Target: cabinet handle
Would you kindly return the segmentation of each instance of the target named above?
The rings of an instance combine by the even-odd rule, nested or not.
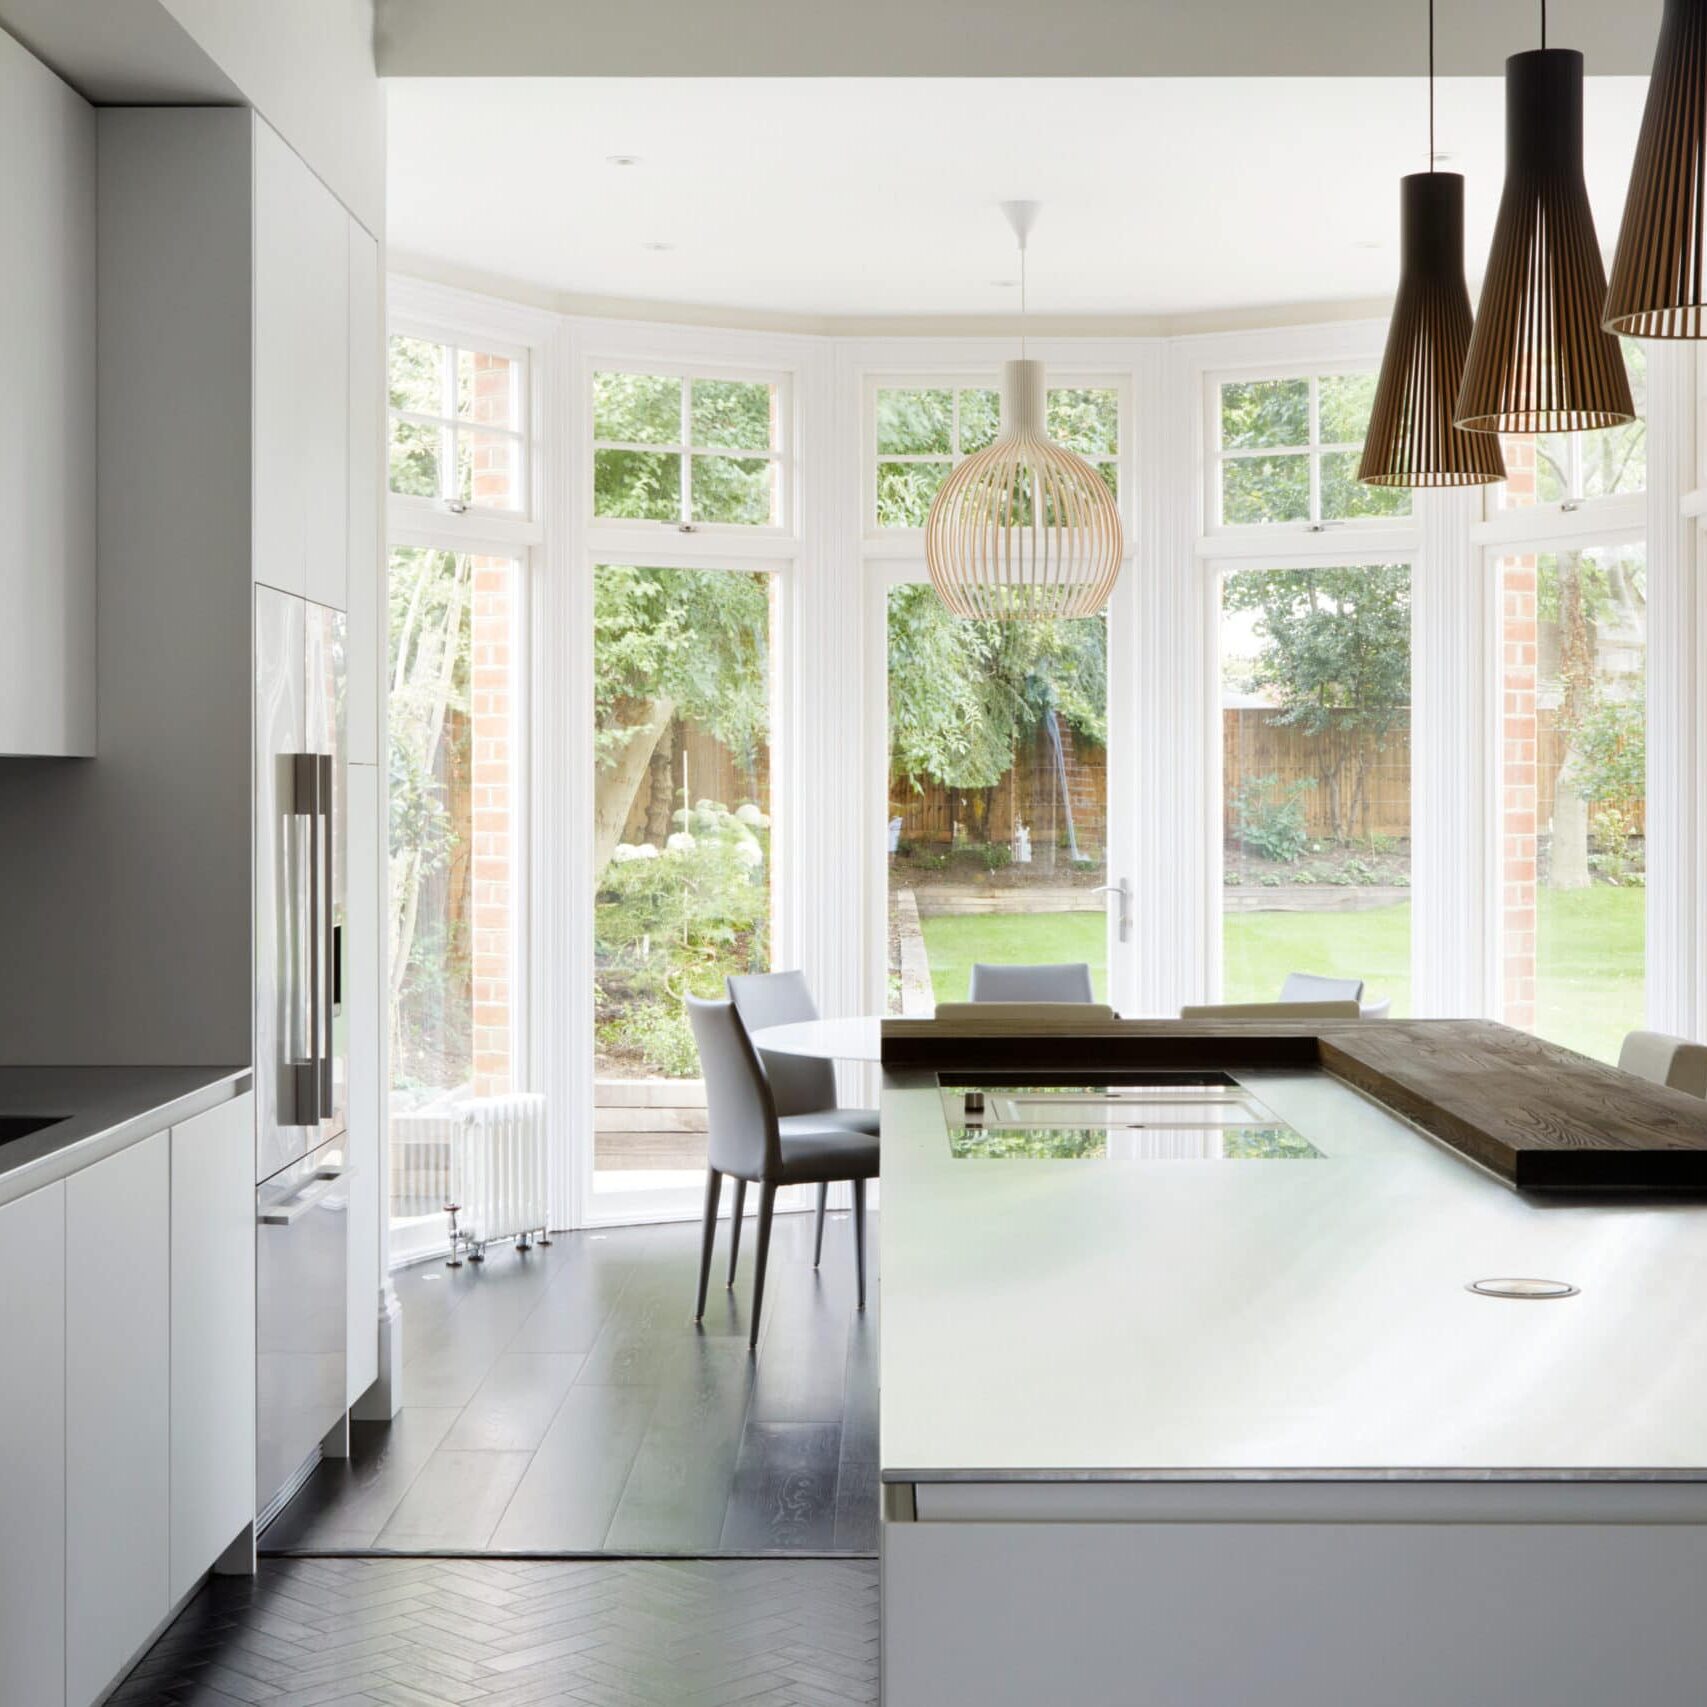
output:
[[[257,1212],[257,1223],[262,1226],[291,1226],[308,1213],[323,1204],[352,1173],[351,1168],[343,1167],[338,1169],[326,1168],[319,1171],[314,1184],[281,1205]]]

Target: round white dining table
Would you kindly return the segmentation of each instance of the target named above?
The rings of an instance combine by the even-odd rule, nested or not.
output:
[[[752,1035],[753,1044],[762,1051],[854,1062],[880,1062],[882,1016],[873,1015],[803,1021],[758,1029]]]

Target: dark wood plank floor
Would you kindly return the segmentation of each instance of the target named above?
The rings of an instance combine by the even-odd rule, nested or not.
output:
[[[213,1578],[109,1700],[112,1707],[374,1707],[378,1704],[599,1707],[861,1707],[878,1702],[877,1567],[869,1561],[583,1561],[295,1559],[263,1561],[256,1579]]]
[[[724,1291],[728,1225],[720,1228],[719,1263],[703,1328],[691,1322],[699,1227],[673,1225],[566,1234],[528,1254],[495,1247],[484,1265],[421,1264],[398,1275],[405,1340],[405,1408],[391,1425],[358,1425],[350,1462],[325,1462],[262,1538],[262,1553],[335,1552],[676,1555],[873,1554],[877,1536],[877,1217],[868,1228],[869,1308],[856,1310],[851,1217],[831,1218],[820,1270],[811,1268],[811,1216],[776,1219],[759,1353],[747,1353],[754,1234],[749,1216],[735,1291]]]

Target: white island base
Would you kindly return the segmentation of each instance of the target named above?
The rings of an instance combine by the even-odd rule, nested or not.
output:
[[[1685,1707],[1707,1699],[1707,1488],[1699,1484],[940,1484],[888,1487],[882,1541],[883,1695],[884,1707],[1331,1707]]]
[[[883,1095],[881,1446],[885,1505],[881,1549],[884,1707],[1702,1707],[1707,1697],[1707,1203],[1533,1200],[1514,1191],[1324,1072],[1237,1071],[1238,1088],[1315,1146],[1314,1160],[1165,1160],[1059,1159],[956,1155],[948,1101],[931,1074],[889,1071]],[[1506,1275],[1562,1281],[1577,1290],[1550,1302],[1477,1296],[1470,1283]]]

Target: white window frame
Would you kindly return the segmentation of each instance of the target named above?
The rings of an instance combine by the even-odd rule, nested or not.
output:
[[[764,542],[760,550],[793,540],[796,532],[795,417],[792,377],[787,370],[738,367],[698,361],[675,361],[639,356],[591,360],[585,368],[585,412],[579,428],[590,448],[583,499],[589,532],[612,536],[703,537],[727,547],[734,541]],[[597,439],[594,435],[593,375],[600,372],[643,374],[680,380],[682,442],[648,443]],[[656,454],[677,454],[681,459],[682,518],[675,521],[596,516],[594,512],[594,469],[598,450],[617,450]],[[692,445],[691,440],[692,385],[697,379],[767,385],[773,388],[777,441],[767,450]],[[767,460],[773,464],[776,513],[770,524],[749,524],[692,520],[692,466],[695,456],[722,456],[741,461]]]
[[[1379,370],[1379,353],[1374,359],[1347,357],[1320,360],[1248,364],[1205,371],[1202,413],[1204,482],[1202,515],[1204,534],[1218,538],[1269,541],[1288,534],[1338,535],[1342,532],[1400,534],[1415,527],[1414,500],[1411,514],[1386,517],[1323,518],[1321,512],[1321,462],[1324,455],[1360,451],[1362,445],[1320,439],[1320,380],[1331,376],[1373,374]],[[1225,449],[1221,446],[1220,391],[1223,385],[1306,379],[1309,387],[1309,441],[1304,444]],[[1297,455],[1306,461],[1310,512],[1307,518],[1277,522],[1229,524],[1222,519],[1223,469],[1228,462],[1276,457]]]
[[[479,530],[488,538],[502,538],[510,544],[531,543],[540,536],[534,506],[537,424],[532,381],[533,352],[527,345],[470,331],[468,327],[408,309],[412,294],[405,289],[401,307],[394,306],[386,333],[387,363],[392,337],[410,337],[446,347],[444,383],[446,406],[454,411],[455,359],[459,352],[503,357],[515,363],[517,393],[513,429],[463,421],[453,414],[442,416],[396,409],[387,398],[387,526],[431,535],[447,522]],[[465,432],[509,437],[515,443],[519,504],[506,507],[392,492],[389,486],[390,423],[397,419],[439,431],[441,476],[456,469],[455,440]]]
[[[1213,946],[1208,969],[1209,1001],[1221,1001],[1225,986],[1225,911],[1224,880],[1225,759],[1223,735],[1221,619],[1223,581],[1228,575],[1300,570],[1405,566],[1412,577],[1411,624],[1413,732],[1409,744],[1413,820],[1418,789],[1414,731],[1415,677],[1419,616],[1415,587],[1418,553],[1413,544],[1398,545],[1391,539],[1348,552],[1336,533],[1332,549],[1212,556],[1200,558],[1204,597],[1208,605],[1207,694],[1214,738],[1209,742],[1211,771],[1205,831],[1215,862],[1208,893],[1209,937]],[[1417,983],[1419,910],[1413,883],[1410,958],[1413,1001]],[[1371,989],[1371,999],[1392,993]]]
[[[969,368],[916,370],[866,371],[861,375],[860,410],[860,500],[863,553],[869,558],[921,556],[924,528],[881,527],[877,517],[877,478],[880,463],[959,465],[969,453],[960,449],[960,393],[964,390],[1001,390],[1000,366],[987,364]],[[951,395],[951,453],[880,453],[877,446],[877,393],[887,390],[948,390]],[[1112,390],[1117,398],[1117,452],[1112,456],[1086,457],[1094,468],[1110,462],[1117,470],[1118,499],[1130,558],[1132,521],[1130,496],[1133,485],[1135,413],[1131,370],[1104,365],[1090,371],[1050,362],[1046,374],[1047,390]]]
[[[540,869],[534,839],[542,824],[538,811],[537,779],[542,758],[549,759],[552,730],[542,719],[540,589],[550,570],[543,505],[533,502],[525,515],[484,506],[453,510],[434,500],[392,493],[386,488],[386,561],[395,547],[414,547],[510,559],[516,576],[511,644],[513,721],[510,733],[511,863],[511,1084],[515,1090],[536,1089],[540,1061],[538,988],[544,968],[534,946],[540,915]],[[550,494],[546,456],[554,391],[549,378],[555,319],[477,295],[392,276],[387,281],[387,361],[393,331],[460,348],[508,356],[518,361],[523,450],[518,471],[526,494]],[[389,1241],[388,1265],[392,1270],[442,1253],[448,1248],[448,1236],[424,1227],[399,1239],[389,1232],[389,1189],[379,1194]],[[390,1059],[381,1074],[386,1126],[380,1137],[389,1170]],[[389,952],[386,948],[386,986],[389,990]]]

